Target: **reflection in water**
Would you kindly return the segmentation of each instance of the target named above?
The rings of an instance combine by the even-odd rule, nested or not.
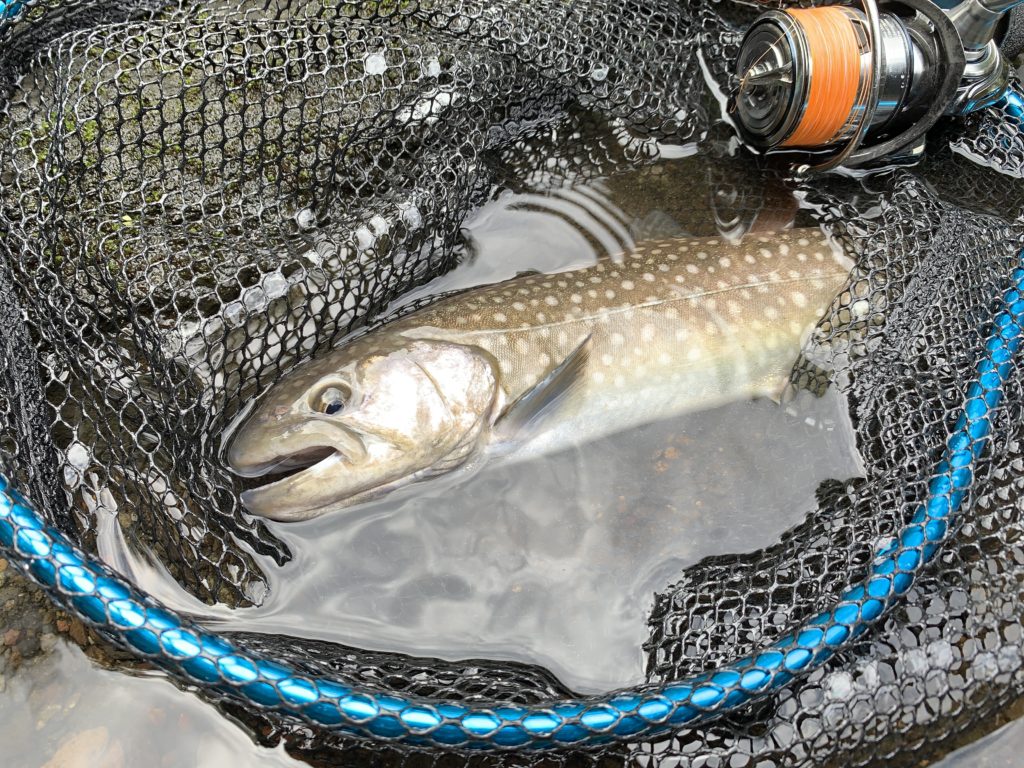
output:
[[[59,643],[50,655],[21,666],[0,697],[0,741],[3,765],[14,767],[70,768],[122,768],[151,765],[166,768],[220,768],[224,766],[264,766],[279,768],[301,765],[285,754],[283,748],[268,749],[256,746],[245,732],[193,695],[183,693],[161,676],[136,677],[97,668],[76,646]]]
[[[665,587],[685,567],[708,555],[745,551],[770,544],[815,507],[814,490],[823,479],[859,476],[859,460],[851,450],[852,436],[837,397],[817,399],[801,399],[797,415],[767,400],[743,402],[621,434],[538,460],[512,464],[496,461],[475,472],[462,472],[405,489],[375,503],[301,523],[276,526],[297,555],[293,562],[275,572],[269,603],[230,622],[230,627],[331,639],[365,647],[458,659],[482,656],[543,664],[576,691],[600,691],[642,680],[642,648],[654,591]]]
[[[617,435],[539,460],[512,464],[498,461],[406,488],[372,503],[307,522],[273,526],[296,555],[292,563],[271,570],[271,596],[264,605],[215,622],[225,629],[297,635],[369,648],[458,659],[483,657],[541,664],[579,692],[602,691],[644,679],[642,649],[654,593],[677,578],[682,568],[710,555],[746,551],[768,545],[815,508],[815,488],[826,478],[846,479],[862,474],[842,402],[832,393],[823,398],[803,397],[789,411],[767,400],[742,402]],[[506,279],[524,270],[559,271],[591,264],[628,237],[627,216],[599,181],[587,192],[563,189],[555,196],[504,194],[483,209],[469,227],[476,258],[419,292],[423,295]],[[665,233],[679,230],[666,212],[642,208],[633,212],[649,226],[655,220]]]

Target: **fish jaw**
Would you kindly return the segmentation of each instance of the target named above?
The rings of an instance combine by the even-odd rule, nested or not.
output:
[[[324,366],[320,360],[307,386],[296,387],[294,379],[281,389],[282,397],[275,398],[274,390],[243,426],[228,449],[227,461],[236,474],[249,478],[298,469],[294,473],[243,492],[240,498],[249,513],[281,521],[301,520],[349,507],[426,476],[455,468],[474,455],[487,441],[493,416],[501,394],[494,362],[476,347],[439,342],[401,339],[381,345],[381,349],[353,363],[342,355],[337,368],[323,376]],[[319,413],[311,406],[322,387],[343,385],[352,393],[351,402],[338,413]]]
[[[333,420],[314,413],[297,413],[292,410],[282,415],[258,414],[235,438],[228,449],[227,460],[235,474],[248,478],[260,477],[272,473],[307,467],[335,453],[356,462],[366,456],[366,448],[358,433]]]

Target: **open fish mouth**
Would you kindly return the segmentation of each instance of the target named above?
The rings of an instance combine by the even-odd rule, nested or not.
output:
[[[250,481],[245,483],[246,489],[261,489],[276,485],[286,480],[308,473],[329,462],[336,463],[345,461],[344,455],[332,446],[317,446],[281,456],[257,466],[249,467],[242,472],[235,472]]]
[[[334,446],[315,446],[291,453],[279,455],[270,460],[254,465],[232,469],[235,473],[242,477],[249,478],[260,478],[270,475],[287,476],[316,464],[333,454],[338,452]]]

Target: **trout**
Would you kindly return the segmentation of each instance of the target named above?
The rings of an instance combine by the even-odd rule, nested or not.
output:
[[[743,398],[780,392],[807,336],[847,279],[852,263],[815,228],[746,237],[737,244],[714,238],[646,242],[617,260],[605,259],[587,268],[555,274],[528,274],[442,299],[296,367],[269,390],[229,442],[226,458],[233,472],[246,478],[266,477],[266,484],[243,491],[242,502],[252,514],[278,520],[302,520],[355,505],[406,484],[452,470],[490,452],[529,458],[665,418]]]

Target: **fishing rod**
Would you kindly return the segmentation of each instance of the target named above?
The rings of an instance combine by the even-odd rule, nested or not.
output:
[[[765,11],[755,19],[741,42],[735,70],[738,83],[729,100],[729,110],[747,143],[766,152],[796,152],[803,156],[801,170],[825,170],[842,165],[849,167],[916,157],[922,153],[926,133],[944,116],[963,116],[999,103],[1010,89],[1010,67],[998,44],[1010,12],[1024,0],[966,0],[947,10],[930,0],[862,0],[862,8],[840,5]]]

